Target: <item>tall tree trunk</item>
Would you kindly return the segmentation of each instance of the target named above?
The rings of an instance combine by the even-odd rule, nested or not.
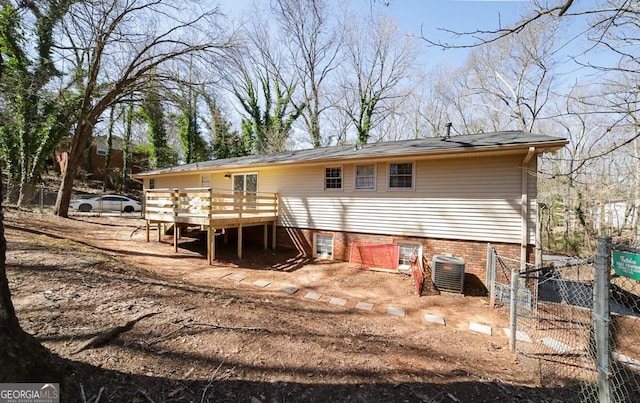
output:
[[[113,135],[115,120],[115,107],[113,104],[110,109],[109,120],[107,135],[107,154],[105,158],[104,171],[103,186],[102,188],[103,192],[107,191],[111,177],[110,179],[110,167],[112,155],[113,139]]]
[[[69,204],[73,190],[73,185],[78,167],[82,159],[86,147],[86,143],[91,133],[91,126],[83,122],[77,127],[72,138],[66,166],[62,176],[62,182],[56,198],[56,202],[54,210],[54,214],[61,217],[68,217]]]
[[[0,185],[0,363],[0,383],[17,382],[35,382],[62,383],[66,390],[65,394],[67,398],[71,398],[71,393],[63,377],[63,373],[56,365],[53,355],[34,338],[21,329],[12,301],[6,271],[6,257],[7,245],[4,233],[4,216],[1,203],[2,197],[2,190]]]
[[[130,103],[126,110],[123,106],[122,112],[125,122],[125,128],[123,146],[123,167],[121,181],[121,186],[120,191],[123,191],[127,186],[128,175],[131,171],[131,141],[131,137],[133,117],[133,105],[134,104]]]
[[[20,183],[18,200],[17,201],[17,205],[23,207],[30,205],[36,192],[36,188],[35,179],[27,177],[22,177]]]

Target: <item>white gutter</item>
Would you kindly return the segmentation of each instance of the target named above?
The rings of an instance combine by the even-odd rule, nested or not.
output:
[[[521,262],[521,271],[525,271],[527,258],[528,234],[529,203],[528,196],[528,168],[531,160],[535,155],[535,147],[529,147],[528,152],[523,161],[521,169],[521,217],[522,223],[521,254],[520,258]]]

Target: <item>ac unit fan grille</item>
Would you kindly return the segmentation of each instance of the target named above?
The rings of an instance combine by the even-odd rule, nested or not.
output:
[[[432,264],[432,280],[435,286],[438,290],[459,293],[463,293],[465,266],[464,260],[447,256],[434,256]]]

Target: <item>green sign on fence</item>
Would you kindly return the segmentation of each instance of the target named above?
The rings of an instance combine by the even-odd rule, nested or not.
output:
[[[613,253],[613,266],[615,270],[616,274],[640,281],[640,254],[614,250]]]

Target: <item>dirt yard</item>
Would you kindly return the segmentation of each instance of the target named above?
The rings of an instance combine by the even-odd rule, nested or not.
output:
[[[508,349],[508,341],[502,330],[508,323],[507,311],[490,309],[486,298],[455,295],[415,296],[410,276],[350,269],[346,263],[308,260],[291,251],[266,251],[246,245],[243,261],[234,260],[235,242],[225,246],[219,238],[215,266],[207,266],[203,242],[183,239],[176,254],[168,238],[159,244],[155,231],[149,244],[145,240],[144,220],[131,218],[85,217],[62,219],[48,215],[8,209],[5,213],[8,274],[13,300],[22,326],[58,355],[72,381],[87,401],[175,402],[180,401],[257,402],[557,402],[571,400],[572,388],[545,389],[536,387],[536,374],[527,373]],[[91,338],[108,329],[153,313],[102,346],[77,351]],[[470,320],[493,327],[492,336],[469,331]],[[446,326],[425,322],[424,312],[445,317]],[[387,314],[389,306],[407,310],[405,318]],[[358,301],[373,304],[372,312],[355,308]],[[330,298],[347,300],[344,306],[329,303]],[[284,286],[299,289],[293,294],[281,291]],[[311,291],[320,295],[320,300],[305,298]]]

